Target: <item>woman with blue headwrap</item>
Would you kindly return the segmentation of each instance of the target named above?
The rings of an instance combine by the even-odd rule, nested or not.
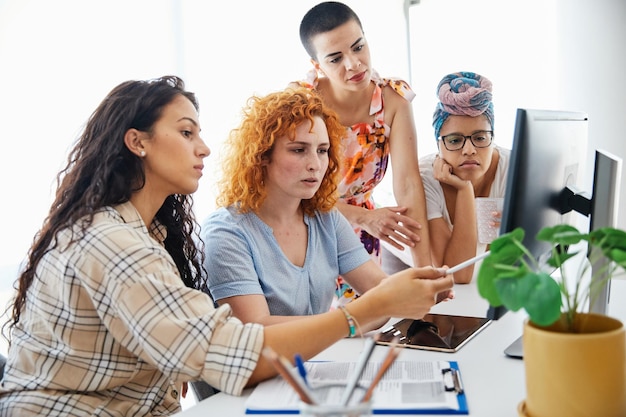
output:
[[[421,158],[419,163],[426,199],[432,258],[434,265],[455,265],[484,251],[487,245],[478,243],[478,237],[475,204],[476,197],[504,198],[510,151],[494,144],[494,113],[492,99],[492,84],[487,78],[472,72],[459,72],[444,76],[437,88],[438,102],[433,117],[433,126],[439,152]],[[473,270],[471,266],[454,274],[456,283],[468,283],[472,280]]]

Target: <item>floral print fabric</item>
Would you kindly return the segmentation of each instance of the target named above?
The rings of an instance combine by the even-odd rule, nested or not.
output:
[[[351,205],[360,206],[371,210],[375,208],[372,195],[375,188],[383,179],[387,169],[390,149],[389,144],[390,127],[384,123],[384,105],[382,93],[384,87],[388,85],[397,93],[409,101],[413,101],[415,94],[404,80],[381,78],[374,70],[371,78],[375,86],[370,105],[370,115],[374,115],[374,124],[358,123],[347,128],[347,133],[343,140],[344,152],[341,161],[341,180],[339,185],[340,201]],[[380,240],[358,227],[354,229],[369,254],[377,264],[381,264]],[[345,304],[358,296],[355,291],[338,276],[336,291],[336,298],[331,309]],[[314,90],[318,84],[317,73],[313,69],[307,76],[306,80],[299,82],[303,86]]]

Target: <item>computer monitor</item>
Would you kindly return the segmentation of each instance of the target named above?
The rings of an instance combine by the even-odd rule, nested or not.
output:
[[[565,223],[575,225],[577,219],[566,202],[568,190],[576,190],[584,173],[584,164],[586,156],[588,129],[588,118],[586,113],[567,111],[526,109],[517,109],[514,134],[509,164],[500,230],[500,234],[507,233],[519,226],[525,230],[524,244],[538,260],[550,255],[550,246],[545,242],[536,241],[535,237],[542,227]],[[497,319],[507,311],[504,307],[490,307],[487,313],[488,318]]]
[[[590,211],[590,230],[595,230],[604,227],[618,227],[618,212],[622,171],[622,159],[603,150],[596,150],[595,157],[593,188]],[[611,282],[598,272],[609,262],[606,258],[592,266],[592,275],[602,283],[598,285],[599,290],[594,300],[590,300],[590,311],[601,314],[607,314]]]
[[[549,110],[518,109],[517,113],[511,157],[507,179],[507,189],[504,201],[500,234],[509,232],[519,226],[525,230],[524,243],[539,261],[550,254],[550,245],[536,240],[536,234],[544,227],[565,223],[578,227],[588,215],[589,230],[605,227],[616,227],[618,207],[622,159],[602,150],[596,150],[593,174],[592,193],[581,191],[585,172],[584,162],[587,154],[588,119],[586,113],[580,112]],[[605,281],[598,297],[590,306],[590,311],[605,313],[608,307],[610,282]],[[502,307],[490,307],[487,316],[495,320],[507,311]]]
[[[622,163],[622,159],[603,150],[596,150],[591,194],[582,189],[587,143],[587,115],[582,112],[524,109],[518,109],[504,204],[500,234],[505,233],[521,226],[525,231],[524,243],[538,260],[550,255],[549,243],[536,241],[536,234],[544,227],[564,223],[576,226],[583,216],[588,216],[589,231],[604,227],[617,227],[617,220]],[[605,314],[607,306],[609,282],[590,306],[590,311]]]
[[[543,227],[566,223],[575,226],[580,219],[569,202],[571,194],[577,195],[583,179],[587,151],[588,121],[587,114],[579,112],[549,110],[517,109],[514,136],[507,182],[500,233],[506,233],[518,227],[525,229],[524,244],[537,259],[551,256],[549,243],[536,241],[536,235]]]

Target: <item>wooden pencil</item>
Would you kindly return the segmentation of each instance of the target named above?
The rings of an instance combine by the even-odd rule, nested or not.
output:
[[[268,346],[263,349],[262,353],[274,366],[280,375],[284,378],[286,382],[290,384],[296,392],[302,401],[308,404],[316,404],[304,383],[299,381],[298,377],[291,372],[289,367],[285,363],[286,359],[282,360],[280,356]]]
[[[370,385],[363,397],[361,401],[364,402],[369,401],[373,394],[374,390],[384,375],[394,362],[398,356],[402,348],[395,346],[391,347],[383,362],[380,367]]]

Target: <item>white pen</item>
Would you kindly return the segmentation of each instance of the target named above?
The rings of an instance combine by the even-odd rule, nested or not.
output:
[[[448,269],[446,272],[446,275],[455,273],[456,272],[469,266],[474,264],[479,261],[487,257],[490,253],[490,251],[487,251],[483,253],[465,261],[460,263],[453,267]]]
[[[349,380],[343,395],[341,396],[340,404],[347,406],[362,374],[372,354],[380,334],[376,334],[372,337],[365,339],[363,350],[356,364],[356,367]]]

